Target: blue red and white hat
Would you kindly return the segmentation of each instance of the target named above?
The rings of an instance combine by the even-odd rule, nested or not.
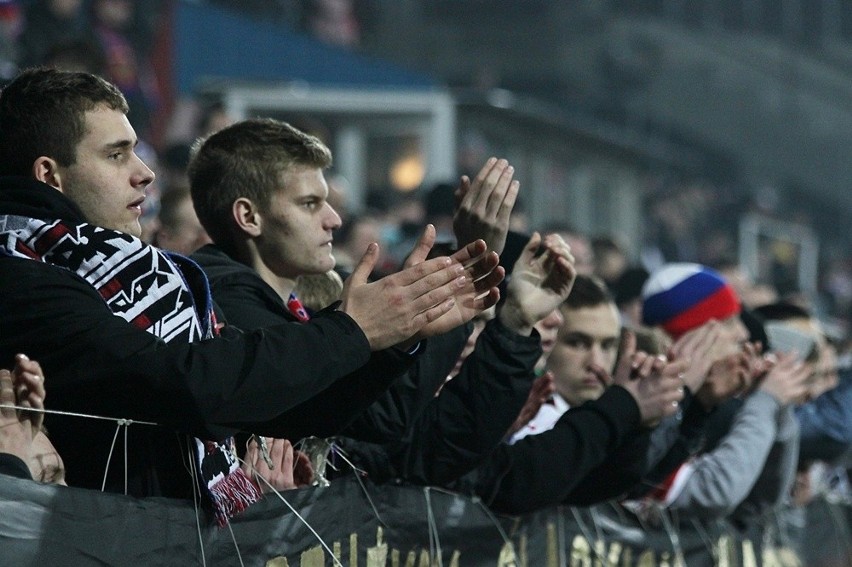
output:
[[[689,263],[673,263],[664,266],[651,275],[642,290],[643,304],[643,322],[650,326],[660,326],[671,336],[676,338],[692,329],[697,328],[712,319],[723,320],[740,313],[741,309],[740,301],[735,291],[717,272],[699,264]]]

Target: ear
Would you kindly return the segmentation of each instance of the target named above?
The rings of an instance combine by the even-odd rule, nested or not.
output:
[[[34,178],[44,183],[52,186],[63,193],[62,182],[62,176],[59,171],[59,165],[55,160],[46,156],[39,156],[34,162],[32,168],[32,174]]]
[[[234,201],[232,205],[232,217],[238,230],[242,232],[249,237],[254,238],[262,235],[262,220],[260,212],[253,202],[249,198],[241,197]]]

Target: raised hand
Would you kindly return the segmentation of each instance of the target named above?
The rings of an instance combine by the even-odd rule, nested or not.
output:
[[[279,491],[309,486],[313,480],[313,469],[306,455],[299,451],[295,451],[291,443],[285,439],[267,438],[272,469],[262,456],[259,446],[256,440],[252,438],[247,446],[246,454],[241,466],[249,477],[253,474],[263,478],[258,482],[263,492],[272,492],[273,488]]]
[[[506,160],[491,157],[485,164],[472,182],[467,176],[463,176],[455,193],[456,205],[453,222],[454,231],[459,248],[481,238],[487,243],[490,251],[501,254],[504,248],[509,228],[510,215],[515,204],[519,188],[519,181],[513,181],[514,169]]]
[[[770,394],[782,405],[788,405],[792,403],[801,403],[806,400],[808,392],[808,382],[813,370],[812,365],[800,362],[794,353],[783,353],[777,357],[777,363],[765,375],[759,383],[758,389]]]
[[[683,383],[680,376],[687,368],[687,361],[670,361],[663,355],[653,356],[635,349],[635,336],[628,332],[623,339],[619,360],[613,382],[627,390],[634,398],[640,411],[642,425],[646,427],[656,426],[662,419],[677,412],[684,393]]]
[[[727,348],[724,330],[718,321],[712,320],[682,335],[669,349],[668,356],[671,360],[684,360],[689,364],[682,377],[685,385],[693,392],[697,392],[704,383],[714,362],[723,357]]]
[[[0,405],[9,406],[27,407],[43,411],[45,394],[43,373],[37,362],[31,360],[24,355],[18,354],[15,359],[16,363],[14,370],[0,369]],[[26,462],[30,459],[33,440],[40,432],[44,414],[40,411],[17,410],[5,407],[0,410],[0,451],[14,454]]]
[[[24,354],[18,354],[15,358],[15,366],[11,374],[17,400],[17,405],[21,407],[29,407],[40,411],[23,412],[21,418],[29,420],[34,438],[41,430],[44,418],[44,400],[46,396],[43,372],[38,362],[31,360]]]
[[[561,304],[569,295],[577,274],[569,247],[558,234],[547,235],[543,241],[536,231],[531,238],[513,267],[512,276],[507,288],[507,298],[499,313],[499,317],[504,326],[524,335],[529,335],[535,323],[544,318]],[[540,246],[544,248],[543,254],[535,256]]]
[[[643,426],[652,427],[656,425],[664,418],[677,412],[684,393],[683,383],[680,376],[687,367],[686,361],[679,361],[669,362],[664,356],[648,357],[641,370],[647,369],[647,374],[629,384],[636,385],[635,389],[628,387],[629,391],[634,394],[639,405]]]
[[[445,313],[423,326],[412,340],[416,340],[444,333],[471,320],[475,316],[496,304],[499,299],[499,291],[497,287],[505,276],[505,270],[499,265],[499,256],[494,252],[486,252],[486,242],[477,239],[450,256],[451,260],[464,266],[465,285],[455,289],[453,306]],[[429,225],[409,255],[404,266],[406,270],[424,263],[435,237],[433,226]]]
[[[768,360],[759,355],[760,347],[752,343],[745,343],[740,351],[730,354],[714,361],[703,385],[695,393],[698,400],[705,408],[709,410],[728,398],[746,393],[760,375],[764,374],[771,364]]]
[[[465,290],[474,289],[475,284],[469,277],[478,270],[466,266],[457,258],[441,257],[420,262],[375,282],[368,283],[368,278],[374,267],[378,256],[378,244],[372,243],[344,285],[340,310],[348,314],[359,326],[369,341],[371,350],[380,350],[410,339],[426,325],[454,309],[458,310],[456,297]],[[426,229],[431,233],[431,241],[434,242],[434,226]],[[468,252],[463,251],[459,258],[466,258]],[[483,242],[478,249],[485,249]]]

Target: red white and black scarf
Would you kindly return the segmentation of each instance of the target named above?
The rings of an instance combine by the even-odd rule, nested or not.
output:
[[[201,269],[188,258],[164,252],[130,235],[84,223],[79,224],[62,221],[46,221],[18,216],[0,216],[0,253],[43,262],[72,271],[87,281],[102,297],[113,313],[131,324],[168,342],[193,342],[216,335],[216,327],[209,287]],[[211,498],[219,525],[261,498],[261,492],[257,484],[243,473],[236,458],[232,438],[219,442],[194,439],[199,475]]]

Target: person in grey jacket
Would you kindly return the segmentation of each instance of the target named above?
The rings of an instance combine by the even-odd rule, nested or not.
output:
[[[659,500],[667,507],[702,517],[730,516],[740,507],[754,512],[779,503],[790,487],[794,478],[798,452],[799,433],[793,410],[794,402],[803,396],[809,370],[791,355],[782,355],[777,363],[760,382],[756,390],[748,395],[734,415],[729,431],[721,439],[716,447],[684,462],[671,477]]]
[[[675,338],[716,318],[724,331],[722,356],[716,360],[694,360],[692,367],[706,375],[687,387],[696,388],[693,404],[699,404],[704,411],[716,411],[723,430],[730,425],[715,446],[705,446],[703,451],[688,458],[672,468],[664,457],[654,465],[665,467],[663,481],[656,483],[647,495],[650,501],[665,508],[689,515],[707,518],[756,513],[779,503],[793,482],[798,451],[798,429],[792,411],[792,404],[803,397],[810,369],[790,354],[780,354],[776,360],[761,357],[756,348],[746,343],[747,332],[739,320],[739,301],[734,291],[717,273],[696,264],[671,264],[652,275],[644,290],[646,323],[659,325]],[[747,394],[743,402],[733,399],[732,394]]]

